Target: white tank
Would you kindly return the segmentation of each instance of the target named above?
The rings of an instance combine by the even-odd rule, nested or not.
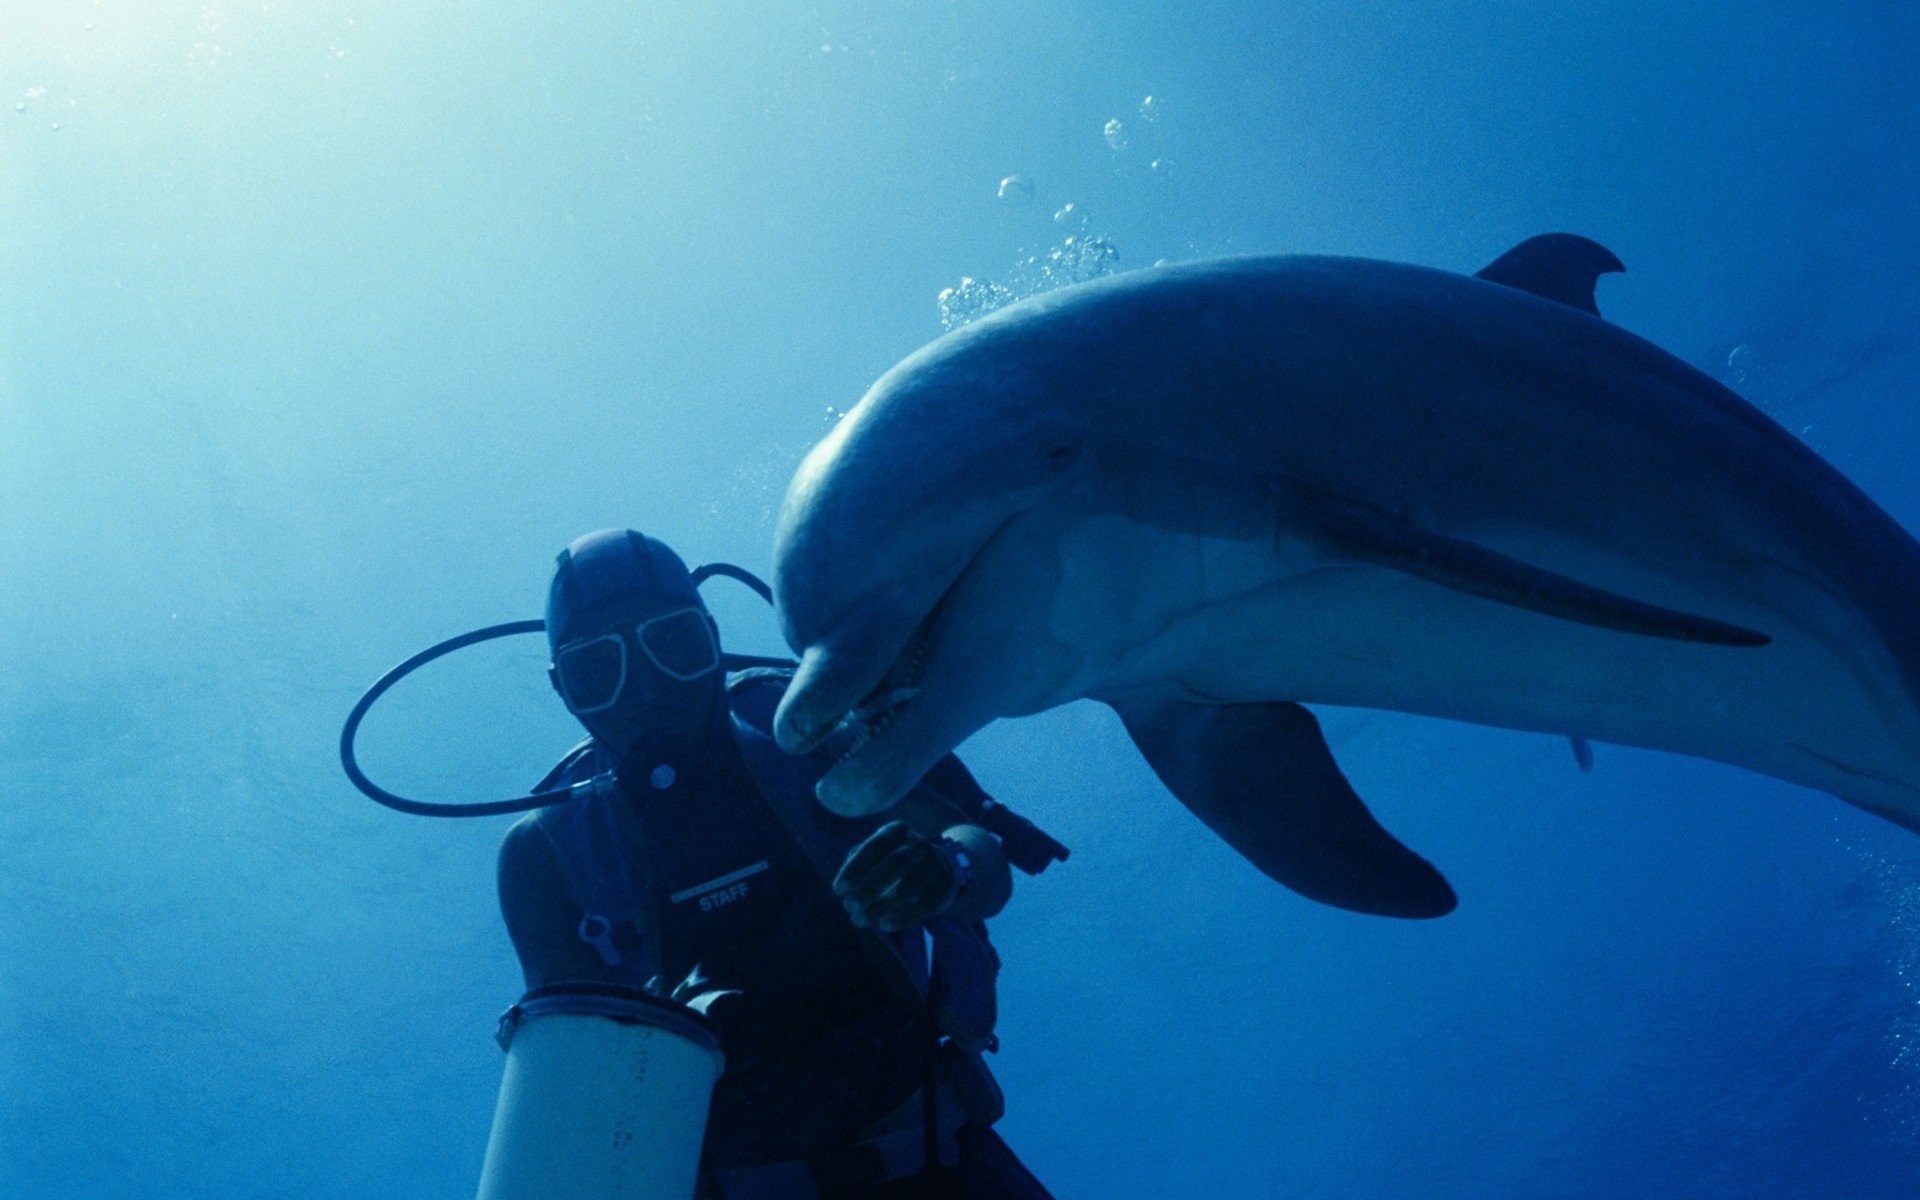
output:
[[[699,1016],[682,1005],[630,989],[596,984],[564,984],[532,990],[502,1019],[501,1039],[508,1049],[506,1067],[476,1200],[689,1200],[693,1196],[711,1093],[724,1065],[718,1043]]]

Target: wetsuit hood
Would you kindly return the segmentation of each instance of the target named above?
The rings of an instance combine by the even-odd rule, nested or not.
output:
[[[591,735],[623,766],[636,765],[636,755],[659,762],[694,756],[715,733],[724,736],[724,682],[717,628],[683,560],[663,543],[629,529],[605,529],[578,538],[559,554],[548,595],[546,626],[552,658],[550,678],[561,697]]]

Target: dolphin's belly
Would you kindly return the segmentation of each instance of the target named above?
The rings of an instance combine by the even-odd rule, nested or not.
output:
[[[1894,665],[1862,618],[1837,600],[1820,612],[1789,615],[1745,597],[1664,580],[1664,596],[1767,632],[1774,641],[1759,648],[1704,645],[1601,629],[1471,596],[1391,569],[1336,559],[1288,563],[1260,542],[1185,538],[1137,532],[1129,551],[1135,568],[1159,580],[1162,596],[1176,593],[1165,581],[1183,563],[1216,589],[1203,604],[1193,577],[1183,609],[1130,651],[1109,646],[1107,660],[1117,666],[1108,689],[1164,686],[1224,702],[1296,701],[1394,710],[1514,729],[1583,737],[1719,760],[1826,790],[1912,826],[1920,803],[1920,725]],[[1655,586],[1646,568],[1569,545],[1555,556],[1590,583],[1631,594]]]

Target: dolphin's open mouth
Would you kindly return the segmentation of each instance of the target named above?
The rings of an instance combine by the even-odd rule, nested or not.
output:
[[[854,760],[916,704],[922,702],[926,674],[950,624],[954,598],[976,563],[998,543],[1014,518],[1010,517],[994,530],[955,575],[912,632],[898,656],[863,699],[840,717],[815,745],[824,745],[830,760],[830,771]]]
[[[933,643],[933,623],[941,608],[937,606],[915,632],[898,661],[869,696],[842,718],[836,732],[845,737],[844,744],[832,746],[832,766],[836,767],[850,760],[893,724],[921,693],[920,684]]]

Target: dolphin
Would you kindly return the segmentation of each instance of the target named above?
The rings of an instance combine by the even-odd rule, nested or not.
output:
[[[1024,300],[939,339],[892,367],[800,465],[783,503],[775,545],[775,589],[782,630],[801,660],[774,727],[790,752],[831,744],[840,757],[816,788],[826,807],[851,815],[888,807],[951,748],[990,721],[1089,697],[1112,706],[1167,789],[1269,876],[1313,899],[1358,911],[1419,918],[1452,910],[1456,897],[1437,869],[1381,829],[1346,782],[1304,703],[1379,708],[1570,737],[1584,766],[1588,739],[1700,756],[1826,791],[1910,829],[1920,830],[1920,544],[1840,473],[1728,388],[1598,315],[1594,284],[1620,260],[1587,239],[1555,233],[1520,244],[1476,276],[1355,257],[1228,258],[1138,271]]]

